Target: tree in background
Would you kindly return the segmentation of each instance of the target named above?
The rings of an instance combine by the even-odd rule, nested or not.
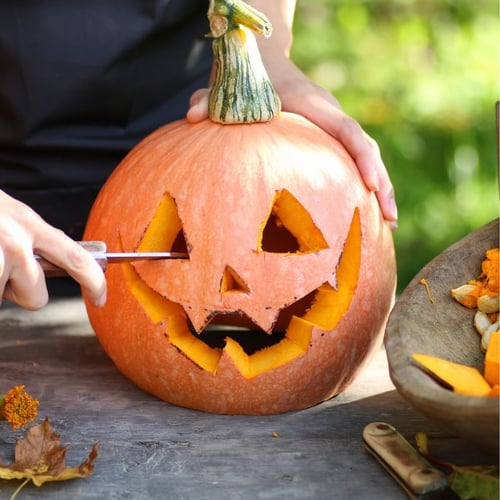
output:
[[[311,0],[298,2],[294,27],[295,38],[292,58],[311,78],[334,94],[348,113],[355,117],[378,142],[395,187],[400,216],[399,227],[395,234],[400,292],[429,260],[466,234],[498,216],[498,192],[495,105],[497,94],[497,14],[493,1],[440,0]]]

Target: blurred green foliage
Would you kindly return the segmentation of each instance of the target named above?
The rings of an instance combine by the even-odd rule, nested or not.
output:
[[[495,103],[498,99],[498,14],[496,4],[488,0],[299,0],[296,11],[292,57],[299,67],[315,81],[328,89],[337,97],[345,111],[358,120],[364,128],[378,143],[395,188],[399,211],[399,226],[394,235],[398,260],[399,290],[431,259],[466,234],[498,216],[498,192]]]

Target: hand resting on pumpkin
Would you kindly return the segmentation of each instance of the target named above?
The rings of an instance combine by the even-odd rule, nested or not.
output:
[[[393,187],[376,142],[364,132],[358,122],[344,112],[335,98],[326,90],[317,85],[301,72],[289,58],[292,41],[292,29],[295,1],[289,0],[279,0],[272,2],[261,0],[247,0],[248,3],[267,15],[273,26],[273,35],[268,39],[257,35],[257,41],[266,70],[281,100],[283,111],[293,112],[302,115],[323,129],[341,142],[353,158],[368,189],[375,192],[384,218],[390,222],[393,229],[397,226],[397,210]],[[193,94],[190,101],[190,107],[186,118],[193,123],[208,117],[208,89],[200,89]]]
[[[66,270],[84,289],[88,297],[97,305],[103,305],[106,298],[106,282],[102,270],[92,257],[75,242],[59,230],[48,224],[28,206],[16,200],[0,190],[0,272],[0,303],[2,297],[27,309],[35,310],[44,306],[49,299],[44,275],[33,255],[34,251]]]
[[[377,143],[363,131],[360,125],[352,118],[343,112],[334,97],[325,90],[317,86],[305,77],[283,83],[281,93],[280,87],[275,86],[281,98],[283,110],[300,114],[322,128],[340,141],[352,156],[368,189],[375,192],[384,218],[390,222],[393,229],[397,228],[397,209],[394,196],[394,190],[387,171],[383,163]],[[208,116],[208,89],[200,89],[194,93],[190,101],[191,107],[187,116],[188,120],[192,122],[200,121]]]

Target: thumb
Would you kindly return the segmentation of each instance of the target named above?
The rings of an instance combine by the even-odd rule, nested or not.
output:
[[[192,123],[196,123],[208,117],[208,103],[209,89],[207,88],[197,90],[193,93],[190,99],[190,107],[186,115],[187,120]]]

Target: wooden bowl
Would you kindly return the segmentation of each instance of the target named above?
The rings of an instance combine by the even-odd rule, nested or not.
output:
[[[468,235],[444,251],[423,268],[412,280],[397,301],[389,319],[386,331],[385,344],[391,378],[397,389],[416,409],[451,432],[472,442],[489,451],[498,452],[499,432],[499,399],[495,397],[474,397],[459,395],[442,386],[410,361],[411,353],[418,352],[434,355],[456,362],[474,366],[483,372],[484,355],[480,350],[480,337],[473,325],[474,310],[467,309],[451,298],[450,290],[478,277],[487,248],[498,247],[499,229],[498,218]],[[423,278],[428,282],[433,303],[429,298],[425,287],[418,282]]]

